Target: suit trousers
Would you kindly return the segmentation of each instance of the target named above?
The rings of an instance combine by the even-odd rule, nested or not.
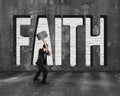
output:
[[[38,78],[42,71],[43,74],[42,81],[44,83],[46,83],[47,76],[48,72],[46,66],[47,65],[37,65],[38,69],[38,70],[34,78],[34,79],[38,79]]]

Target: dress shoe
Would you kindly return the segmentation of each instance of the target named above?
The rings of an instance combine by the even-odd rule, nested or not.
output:
[[[41,83],[46,85],[48,83],[44,82],[41,82]]]
[[[34,78],[34,81],[39,81],[39,79],[38,78]]]

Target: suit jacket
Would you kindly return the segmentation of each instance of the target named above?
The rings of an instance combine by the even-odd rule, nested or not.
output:
[[[36,64],[40,66],[47,65],[47,57],[48,53],[46,53],[43,49],[39,49],[38,58],[36,62]]]

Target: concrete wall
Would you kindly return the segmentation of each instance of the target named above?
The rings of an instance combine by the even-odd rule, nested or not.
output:
[[[81,26],[77,28],[77,43],[78,41],[77,50],[77,66],[73,68],[70,67],[70,54],[69,49],[70,51],[69,40],[69,28],[68,26],[64,26],[62,30],[62,47],[63,45],[62,52],[62,70],[67,71],[120,71],[120,42],[119,44],[120,36],[120,28],[119,30],[120,24],[120,1],[118,0],[66,0],[62,3],[61,4],[61,0],[0,0],[0,70],[3,71],[13,70],[20,71],[29,71],[37,69],[33,66],[31,66],[31,57],[34,38],[33,39],[37,21],[37,16],[39,15],[43,15],[48,17],[49,28],[50,32],[51,39],[53,52],[53,60],[54,62],[55,54],[55,25],[54,16],[57,15],[91,15],[93,16],[93,31],[96,26],[100,25],[99,24],[99,19],[100,15],[106,15],[107,17],[107,39],[106,37],[107,43],[107,53],[106,66],[102,67],[99,64],[99,59],[98,61],[99,53],[99,47],[96,46],[92,48],[95,49],[93,52],[94,59],[91,67],[86,67],[85,64],[85,26],[81,27]],[[22,26],[21,29],[21,34],[25,35],[30,37],[30,46],[28,47],[22,47],[21,54],[22,52],[22,57],[21,66],[16,66],[15,47],[15,30],[13,27],[14,17],[15,15],[19,16],[22,15],[26,15],[31,17],[31,25],[29,26]],[[100,33],[98,33],[93,32],[92,34],[95,35]],[[85,11],[84,6],[86,6],[86,10]],[[29,32],[26,35],[25,32]],[[66,42],[66,39],[68,39],[68,42]]]

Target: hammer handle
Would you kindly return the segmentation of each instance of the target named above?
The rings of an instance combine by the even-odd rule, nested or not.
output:
[[[47,44],[45,40],[43,38],[42,40],[46,47],[49,52],[50,52],[47,45],[45,44]]]
[[[47,49],[48,48],[46,44],[47,44],[45,40],[43,38],[42,40],[45,45]]]
[[[42,40],[46,47],[46,43],[44,39],[42,39]]]

